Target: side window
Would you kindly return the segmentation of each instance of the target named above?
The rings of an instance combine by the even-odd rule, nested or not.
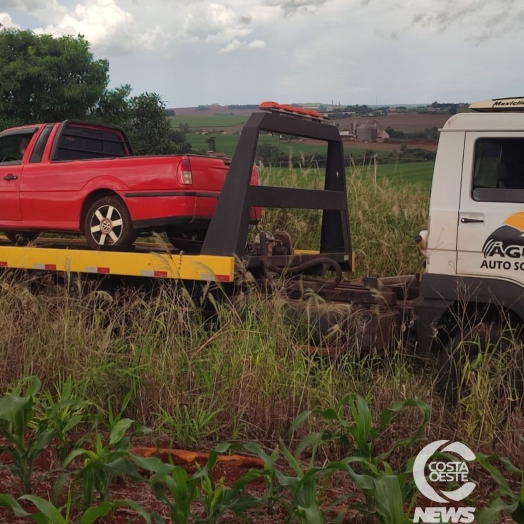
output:
[[[87,127],[72,124],[63,129],[60,135],[55,155],[54,160],[79,160],[127,156],[125,145],[120,132],[103,129],[99,129]]]
[[[6,164],[13,165],[20,164],[24,155],[28,145],[33,137],[34,131],[32,130],[25,132],[14,132],[0,137],[0,164]]]
[[[46,144],[50,134],[54,126],[53,124],[48,124],[38,138],[36,143],[33,149],[29,162],[32,163],[36,163],[41,162]]]
[[[475,150],[472,197],[477,201],[512,202],[524,202],[524,138],[483,138],[476,141]]]

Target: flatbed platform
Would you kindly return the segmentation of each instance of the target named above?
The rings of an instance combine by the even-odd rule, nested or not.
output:
[[[15,246],[4,237],[0,235],[0,268],[12,268],[30,270],[60,271],[65,272],[175,279],[205,281],[234,282],[235,257],[204,255],[188,255],[162,244],[139,242],[127,250],[91,250],[83,239],[62,239],[58,238],[40,239],[28,246]]]

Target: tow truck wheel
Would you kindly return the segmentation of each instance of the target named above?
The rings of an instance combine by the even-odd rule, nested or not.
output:
[[[4,231],[5,236],[12,242],[17,245],[25,245],[30,242],[34,241],[39,236],[39,232],[25,231]]]
[[[515,403],[522,404],[524,391],[524,361],[520,333],[515,329],[502,330],[494,324],[481,323],[466,332],[462,332],[455,335],[438,355],[436,389],[451,404],[456,405],[476,392],[486,394]]]
[[[96,248],[106,246],[124,246],[133,244],[136,238],[137,234],[132,225],[130,214],[122,200],[114,196],[106,196],[94,202],[90,207],[87,212],[84,223],[84,232],[88,243],[92,248]]]

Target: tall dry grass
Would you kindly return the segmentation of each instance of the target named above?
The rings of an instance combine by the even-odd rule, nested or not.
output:
[[[356,340],[351,342],[342,356],[332,359],[304,354],[303,329],[297,329],[284,313],[282,300],[247,287],[242,307],[226,299],[220,300],[220,290],[209,295],[208,305],[214,308],[213,320],[205,322],[200,308],[202,297],[192,296],[181,284],[167,283],[154,294],[128,289],[115,294],[86,289],[71,291],[70,286],[53,287],[54,292],[32,293],[21,275],[4,274],[0,279],[0,306],[4,329],[0,331],[0,395],[28,375],[38,375],[49,390],[59,386],[72,375],[76,394],[103,408],[119,409],[128,391],[134,392],[124,414],[152,427],[160,440],[183,447],[207,446],[218,440],[257,440],[274,445],[302,410],[329,407],[350,391],[365,397],[378,412],[396,399],[420,398],[433,407],[428,439],[455,438],[491,449],[507,445],[514,452],[521,446],[517,434],[523,426],[519,410],[507,409],[503,418],[493,418],[494,410],[500,410],[504,400],[491,401],[485,387],[470,387],[458,407],[449,407],[435,392],[436,365],[398,347],[386,355],[362,354]],[[356,167],[347,177],[353,240],[359,275],[389,275],[420,271],[422,262],[412,238],[426,223],[428,198],[411,187],[394,187],[384,181],[378,183]],[[312,247],[319,227],[319,216],[275,210],[267,214],[262,227],[274,230],[280,228],[290,231],[299,247]],[[295,185],[314,185],[320,179],[316,173],[305,170],[296,176]],[[492,371],[478,368],[467,379],[484,385]],[[267,172],[265,178],[282,177],[282,172]],[[306,429],[315,429],[314,418]]]

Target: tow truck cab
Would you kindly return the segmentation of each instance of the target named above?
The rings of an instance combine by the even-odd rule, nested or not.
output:
[[[425,249],[427,269],[421,283],[421,301],[417,309],[419,320],[418,336],[421,347],[427,351],[431,347],[434,328],[447,323],[446,319],[467,308],[470,318],[473,310],[489,315],[489,309],[501,309],[524,320],[524,111],[524,98],[487,100],[470,105],[474,112],[456,114],[449,119],[441,130],[432,184],[429,217],[429,229],[421,235],[427,238]]]

